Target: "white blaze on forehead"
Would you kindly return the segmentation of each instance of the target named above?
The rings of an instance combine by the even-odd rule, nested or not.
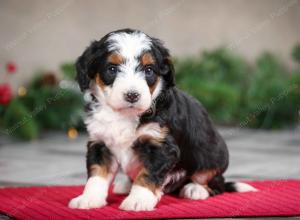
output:
[[[109,36],[107,41],[111,44],[107,47],[109,51],[117,50],[123,56],[128,59],[137,58],[143,51],[152,49],[151,48],[151,41],[149,37],[145,34],[141,32],[137,32],[129,33],[122,32],[120,33],[114,33],[110,36]]]
[[[130,91],[136,91],[140,96],[139,100],[133,105],[139,113],[147,110],[151,104],[152,98],[154,99],[158,94],[160,90],[161,85],[158,86],[157,90],[153,96],[151,96],[150,90],[146,80],[145,75],[143,70],[138,68],[140,64],[140,56],[145,52],[151,50],[152,43],[150,38],[145,34],[141,32],[136,31],[131,33],[122,32],[110,34],[106,42],[108,43],[108,51],[110,52],[117,53],[123,57],[125,61],[118,65],[118,73],[110,89],[111,90],[108,95],[108,101],[107,103],[115,109],[129,108],[131,104],[124,99],[124,95]]]

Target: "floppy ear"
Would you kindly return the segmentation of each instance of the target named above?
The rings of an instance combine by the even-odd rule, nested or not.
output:
[[[159,51],[159,55],[158,53],[157,56],[158,60],[160,60],[160,72],[164,79],[167,84],[166,87],[171,87],[175,85],[175,73],[174,66],[171,59],[168,49],[164,47],[162,41],[158,39],[154,38],[152,38],[153,46],[154,44],[155,49]]]
[[[95,41],[91,43],[91,44],[83,53],[77,60],[75,66],[76,64],[76,69],[77,73],[76,80],[78,81],[81,91],[84,91],[90,87],[90,83],[91,79],[93,79],[96,73],[96,64],[97,58],[99,58],[102,52],[101,49],[100,45],[101,43],[97,41]]]

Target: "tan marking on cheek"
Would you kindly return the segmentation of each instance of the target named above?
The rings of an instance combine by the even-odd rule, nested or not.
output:
[[[149,53],[145,53],[141,58],[141,62],[143,66],[150,65],[154,64],[155,62],[153,56]]]
[[[96,165],[91,165],[88,170],[89,171],[89,175],[92,176],[96,176],[107,177],[109,173],[109,167],[105,165],[99,166],[101,165],[94,164]]]
[[[159,77],[157,77],[155,83],[151,86],[149,87],[151,95],[152,93],[153,95],[153,91],[154,92],[156,88],[159,83],[159,81],[162,79]]]
[[[96,75],[96,83],[104,92],[104,90],[106,86],[102,80],[99,73]]]
[[[108,60],[108,62],[112,64],[119,65],[123,63],[124,63],[125,60],[124,57],[117,53],[111,53],[113,54],[109,55]]]
[[[217,169],[211,169],[209,170],[199,171],[194,174],[193,175],[191,179],[192,179],[192,181],[202,185],[208,185],[208,184],[212,179],[214,177],[219,173]]]
[[[153,192],[155,195],[160,196],[161,194],[161,187],[157,186],[153,183],[149,182],[149,180],[147,180],[147,178],[149,175],[147,170],[145,169],[147,168],[142,168],[141,170],[134,181],[134,184],[145,187],[146,188]]]

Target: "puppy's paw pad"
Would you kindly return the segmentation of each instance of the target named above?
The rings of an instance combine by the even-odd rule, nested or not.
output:
[[[194,183],[190,183],[186,185],[181,189],[181,190],[179,195],[184,198],[195,200],[204,200],[208,198],[209,197],[209,193],[202,185]]]
[[[107,204],[105,200],[100,197],[96,195],[85,195],[83,194],[79,196],[75,198],[74,198],[70,201],[68,206],[71,208],[85,209],[98,208],[106,205]]]

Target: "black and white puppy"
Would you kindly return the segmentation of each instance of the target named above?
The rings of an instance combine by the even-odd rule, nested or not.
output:
[[[127,175],[129,179],[116,179],[114,185],[114,193],[130,193],[120,206],[121,209],[138,211],[147,210],[153,210],[160,199],[163,193],[179,192],[180,197],[196,200],[206,199],[210,196],[227,191],[255,191],[254,188],[244,183],[225,183],[222,175],[228,166],[228,152],[225,142],[214,127],[206,111],[200,103],[190,96],[175,87],[174,70],[169,53],[160,40],[153,38],[138,30],[124,29],[109,33],[100,40],[92,43],[77,60],[77,79],[87,101],[87,116],[85,121],[89,136],[89,141],[87,145],[87,160],[88,180],[82,194],[70,201],[69,207],[85,209],[101,207],[105,205],[109,187],[117,172],[122,172]]]

